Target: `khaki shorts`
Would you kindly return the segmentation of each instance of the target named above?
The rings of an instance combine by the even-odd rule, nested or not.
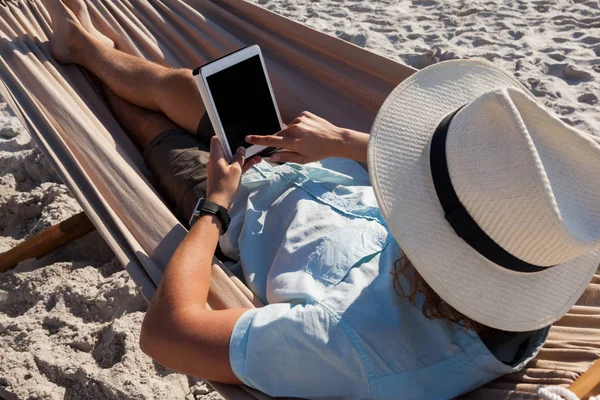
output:
[[[159,192],[180,221],[186,226],[199,198],[206,196],[206,168],[209,158],[210,138],[214,135],[214,131],[206,114],[202,118],[198,128],[197,135],[193,136],[183,129],[179,128],[172,129],[160,134],[149,142],[145,147],[143,151],[145,163],[152,173],[156,181]]]

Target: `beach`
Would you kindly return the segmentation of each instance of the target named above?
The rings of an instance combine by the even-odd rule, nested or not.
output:
[[[146,306],[145,300],[98,233],[93,232],[41,259],[25,261],[13,270],[0,274],[0,399],[217,399],[222,398],[201,380],[171,371],[154,362],[138,348],[139,333]],[[345,0],[253,0],[261,6],[326,33],[415,68],[422,68],[444,60],[479,57],[484,58],[512,73],[542,103],[567,124],[581,130],[600,135],[600,0],[514,1],[467,1],[417,0],[400,2],[396,0],[365,1]],[[81,212],[81,208],[4,101],[0,99],[0,254],[43,230]]]

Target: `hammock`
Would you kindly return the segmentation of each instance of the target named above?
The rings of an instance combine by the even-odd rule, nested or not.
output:
[[[42,150],[91,220],[148,300],[152,297],[171,255],[187,232],[163,203],[152,185],[152,178],[135,146],[113,117],[87,73],[76,66],[61,66],[51,58],[48,40],[51,30],[47,12],[40,0],[0,0],[0,92]],[[368,132],[379,107],[394,87],[415,70],[272,13],[258,6],[238,0],[88,0],[88,6],[95,24],[115,41],[121,50],[167,65],[192,68],[249,44],[258,43],[263,50],[284,121],[291,120],[303,110],[313,111],[337,124]],[[547,344],[538,357],[524,371],[500,379],[472,393],[467,397],[505,398],[509,394],[531,399],[537,384],[570,384],[600,355],[600,295],[594,299],[583,300],[552,330]],[[260,306],[248,289],[215,258],[208,302],[211,309]],[[249,388],[211,383],[224,397],[237,399],[270,398]],[[587,294],[600,294],[600,276],[596,275]]]

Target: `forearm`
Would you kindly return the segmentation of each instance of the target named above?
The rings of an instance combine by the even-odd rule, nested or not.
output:
[[[369,134],[343,128],[340,133],[340,143],[336,150],[338,157],[346,158],[365,163],[367,162],[367,153],[369,137]]]
[[[203,215],[198,220],[172,256],[158,289],[145,316],[140,337],[140,346],[143,351],[162,365],[173,370],[207,379],[236,384],[241,383],[232,371],[229,359],[229,340],[235,324],[246,309],[231,309],[219,311],[205,309],[210,284],[212,261],[218,240],[220,227],[217,217],[210,215]]]
[[[144,319],[140,336],[140,347],[144,352],[163,365],[174,370],[200,377],[227,383],[241,383],[232,371],[229,359],[229,342],[236,323],[246,309],[207,310],[206,306],[211,277],[212,261],[219,237],[221,226],[218,217],[208,214],[200,217],[178,247],[168,264],[156,294],[154,296]],[[216,137],[211,138],[210,160],[207,166],[207,199],[224,207],[228,206],[236,194],[239,187],[244,161],[244,153],[241,149],[236,152],[232,163],[228,164]]]
[[[151,303],[147,313],[147,318],[151,318],[155,314],[163,318],[193,307],[205,307],[209,291],[212,261],[218,241],[220,231],[220,223],[214,215],[202,215],[192,228],[176,250],[168,264],[158,289]]]

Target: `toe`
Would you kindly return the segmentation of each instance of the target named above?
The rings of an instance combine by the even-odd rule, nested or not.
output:
[[[114,47],[114,42],[109,38],[103,34],[95,27],[93,23],[87,6],[84,0],[63,0],[66,5],[74,14],[80,22],[84,29],[100,42],[104,46]]]
[[[73,59],[71,49],[71,44],[81,32],[81,26],[78,20],[69,8],[60,0],[45,0],[44,3],[49,13],[52,20],[52,37],[50,43],[53,57],[60,63],[72,63]]]

